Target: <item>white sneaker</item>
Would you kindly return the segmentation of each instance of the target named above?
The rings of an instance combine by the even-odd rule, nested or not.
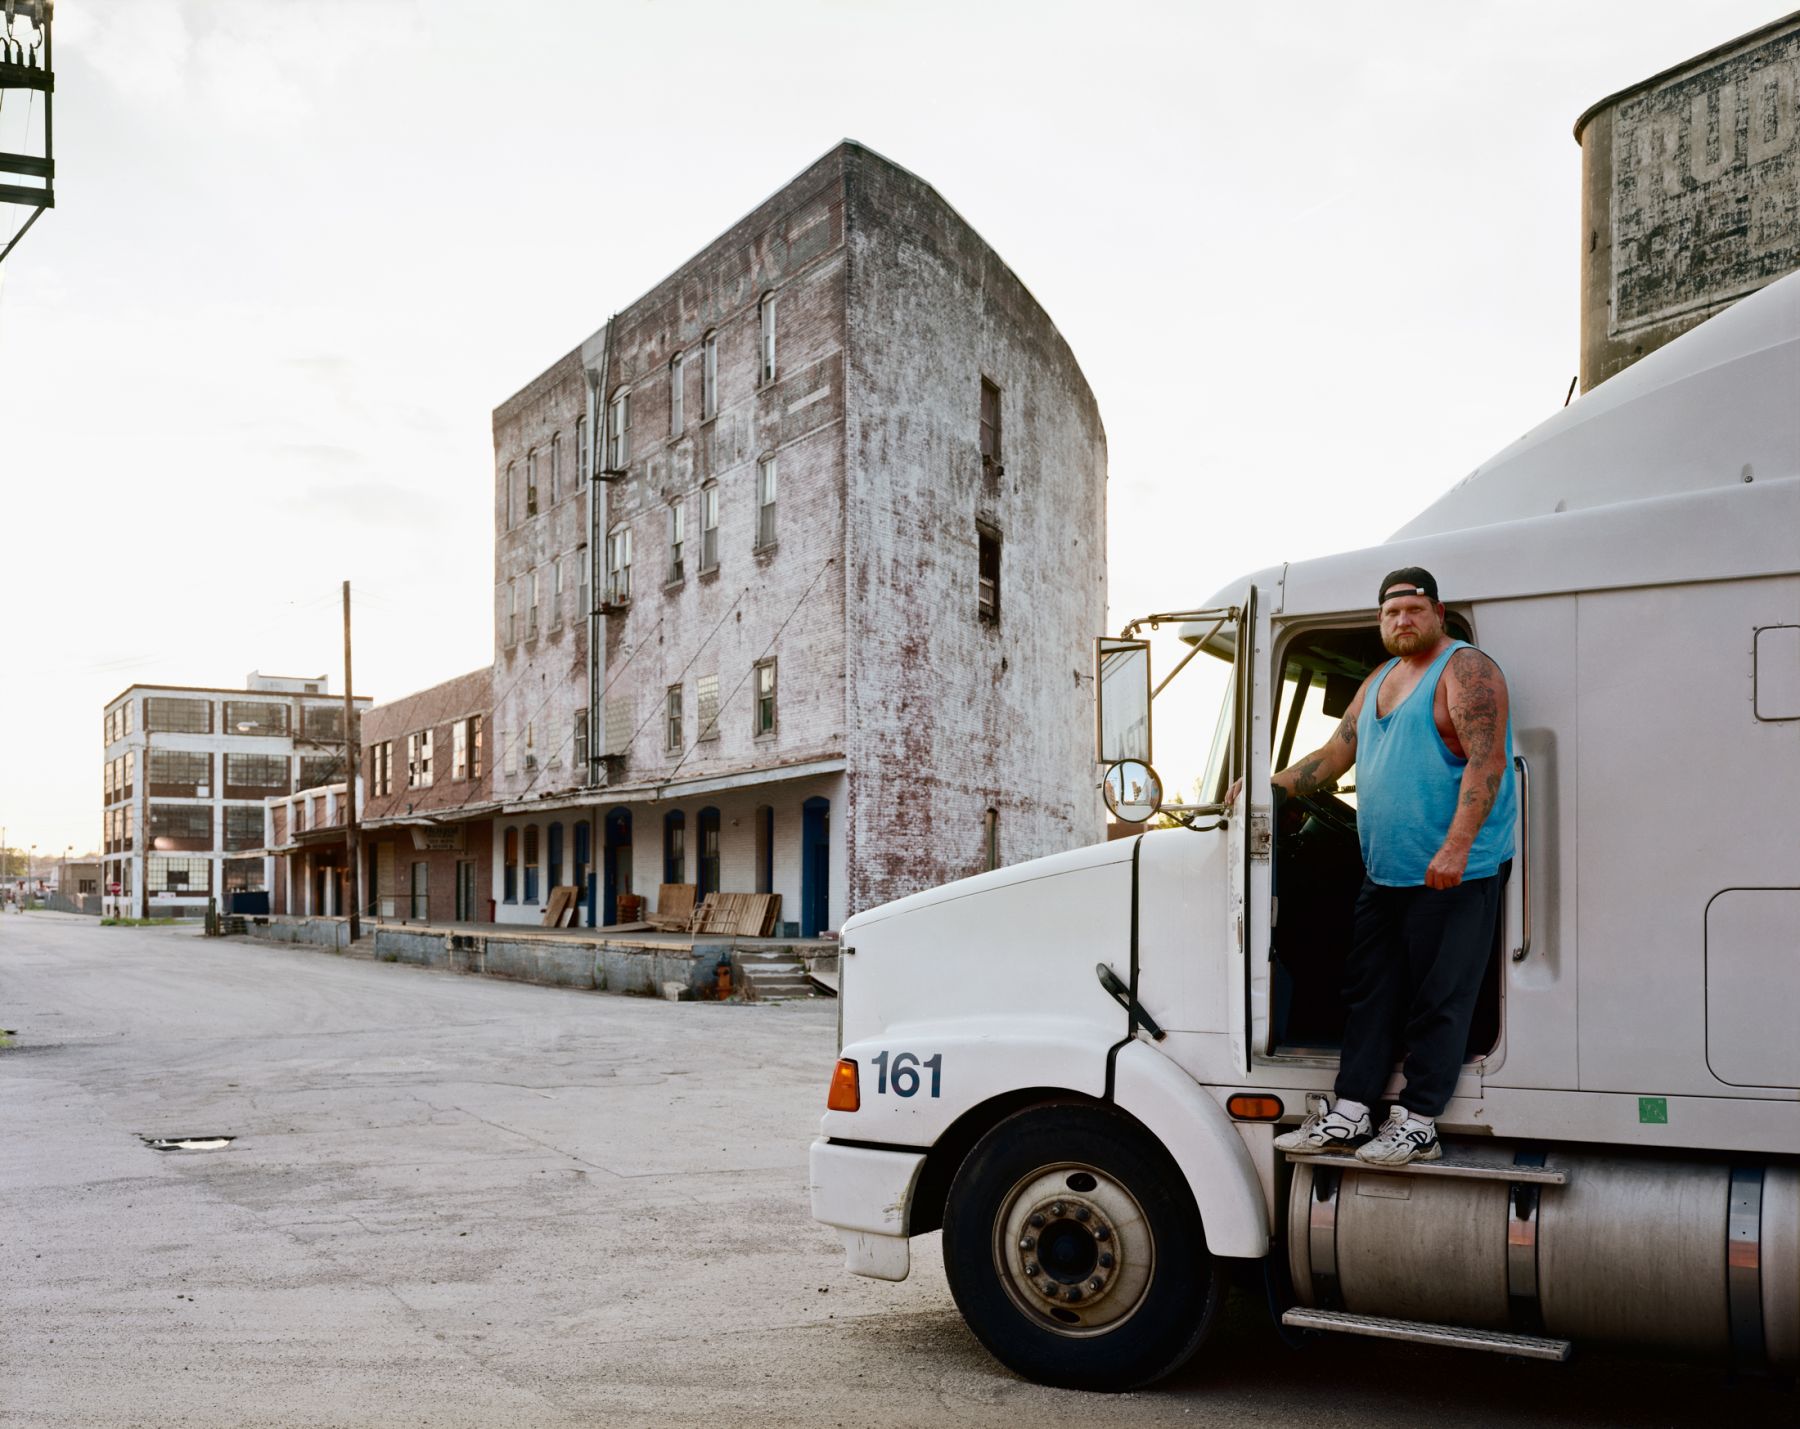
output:
[[[1369,1164],[1399,1166],[1415,1161],[1427,1161],[1439,1159],[1442,1153],[1433,1122],[1426,1122],[1414,1117],[1402,1106],[1396,1105],[1374,1139],[1356,1150],[1357,1159]]]
[[[1273,1144],[1277,1150],[1309,1153],[1355,1146],[1371,1137],[1372,1124],[1366,1111],[1354,1119],[1330,1109],[1328,1098],[1314,1095],[1307,1098],[1309,1113],[1297,1129],[1275,1137]]]

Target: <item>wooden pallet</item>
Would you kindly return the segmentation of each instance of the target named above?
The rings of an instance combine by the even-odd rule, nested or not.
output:
[[[761,937],[770,936],[780,916],[781,894],[714,893],[707,895],[694,915],[691,931],[697,934]]]
[[[681,883],[664,883],[659,886],[656,911],[647,916],[647,921],[654,928],[678,931],[690,931],[694,922],[697,887],[693,884]]]
[[[569,885],[553,888],[541,919],[541,927],[560,927],[571,926],[579,910],[581,890],[578,886]]]

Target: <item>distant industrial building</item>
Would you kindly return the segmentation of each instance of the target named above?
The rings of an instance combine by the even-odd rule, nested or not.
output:
[[[1583,156],[1580,386],[1584,392],[1723,308],[1800,266],[1800,13],[1795,13],[1677,65],[1591,106],[1574,125]]]
[[[1098,408],[1071,350],[1020,279],[925,181],[849,141],[836,147],[496,410],[493,892],[500,922],[536,922],[557,878],[581,878],[589,922],[614,923],[628,893],[656,902],[660,884],[781,895],[785,930],[805,936],[836,928],[854,911],[964,875],[1099,840],[1105,815],[1091,774],[1091,640],[1105,623],[1106,445]],[[591,838],[594,860],[564,853],[577,837]]]
[[[272,868],[264,853],[266,799],[344,779],[344,702],[331,694],[328,677],[281,677],[252,672],[242,689],[135,683],[105,705],[103,724],[103,889],[106,912],[132,916],[196,916],[216,897],[223,908],[230,893],[267,891]],[[371,701],[357,698],[359,713]]]

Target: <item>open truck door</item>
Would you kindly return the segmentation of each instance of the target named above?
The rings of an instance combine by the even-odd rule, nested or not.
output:
[[[1237,803],[1231,808],[1228,838],[1228,914],[1231,925],[1226,946],[1228,1024],[1234,1067],[1247,1074],[1251,1070],[1259,1029],[1266,1026],[1272,905],[1271,888],[1273,829],[1270,775],[1270,706],[1264,674],[1269,662],[1270,628],[1253,584],[1246,592],[1237,626],[1231,742],[1231,777],[1241,782]]]

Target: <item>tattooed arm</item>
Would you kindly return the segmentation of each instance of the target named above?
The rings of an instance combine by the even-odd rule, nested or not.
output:
[[[1508,717],[1508,694],[1503,676],[1493,661],[1470,646],[1453,654],[1445,674],[1446,695],[1450,720],[1467,759],[1461,780],[1457,809],[1445,839],[1426,871],[1426,886],[1445,889],[1460,884],[1472,844],[1493,806],[1506,771],[1506,733]]]
[[[1331,787],[1355,763],[1358,719],[1370,680],[1365,680],[1330,739],[1318,749],[1302,757],[1271,778],[1272,787],[1287,795],[1307,796]],[[1235,803],[1242,780],[1233,783],[1227,792],[1225,803]]]

